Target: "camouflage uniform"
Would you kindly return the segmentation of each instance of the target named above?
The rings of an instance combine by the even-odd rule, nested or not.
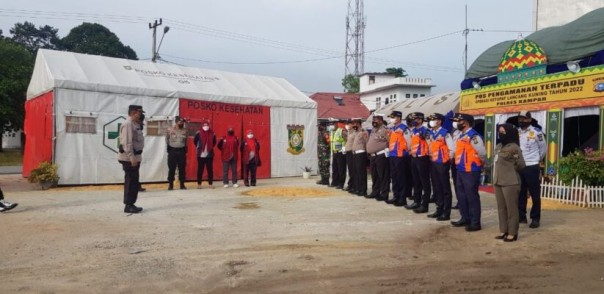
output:
[[[317,182],[317,184],[328,185],[330,176],[330,153],[329,132],[320,128],[318,138],[318,157],[319,173],[321,177],[321,180]]]

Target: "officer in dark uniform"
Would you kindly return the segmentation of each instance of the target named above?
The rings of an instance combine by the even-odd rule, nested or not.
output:
[[[426,138],[429,138],[429,131],[423,124],[425,117],[423,113],[419,112],[410,113],[410,117],[413,121],[411,131],[411,144],[410,151],[412,168],[413,184],[414,182],[413,193],[414,203],[406,207],[411,210],[412,208],[415,213],[424,213],[428,212],[429,201],[431,196],[430,165],[430,159],[428,155],[428,146]]]
[[[390,167],[388,158],[389,154],[388,146],[389,142],[389,133],[384,124],[383,114],[374,114],[372,124],[373,128],[368,138],[366,146],[367,154],[369,155],[372,181],[372,193],[366,197],[369,198],[374,198],[379,201],[387,201],[390,190]]]
[[[166,131],[166,140],[168,156],[168,179],[169,185],[168,190],[173,190],[173,183],[175,179],[175,175],[176,167],[178,167],[180,189],[186,189],[185,183],[186,179],[186,164],[187,142],[187,129],[184,127],[186,120],[179,116],[175,116],[175,125]]]
[[[142,154],[144,146],[144,138],[141,126],[142,120],[144,113],[142,106],[136,105],[129,105],[128,112],[128,119],[121,125],[119,139],[120,144],[119,147],[118,160],[121,164],[125,173],[124,184],[124,202],[125,206],[124,213],[140,213],[144,208],[135,206],[140,186],[139,179],[139,171],[142,158]]]
[[[329,133],[326,128],[326,123],[322,121],[319,125],[318,136],[318,156],[319,174],[321,178],[316,184],[323,185],[329,185],[330,169],[330,152]]]
[[[430,129],[430,137],[428,141],[431,164],[430,172],[431,176],[432,188],[435,196],[436,210],[433,214],[429,214],[428,217],[435,218],[439,221],[445,221],[450,219],[451,206],[452,202],[452,197],[450,179],[450,158],[454,158],[452,138],[448,130],[442,127],[445,117],[439,113],[434,113],[428,117]]]
[[[391,124],[389,144],[389,161],[393,195],[393,199],[385,201],[396,206],[407,206],[407,200],[404,194],[405,188],[413,183],[407,181],[407,171],[404,166],[407,164],[410,159],[408,149],[408,145],[410,141],[410,133],[406,125],[402,121],[402,113],[399,111],[393,111],[389,116],[391,120]]]

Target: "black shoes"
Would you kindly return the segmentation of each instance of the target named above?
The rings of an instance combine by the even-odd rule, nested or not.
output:
[[[526,217],[522,217],[519,219],[519,223],[524,223],[524,224],[528,223],[527,219]]]
[[[145,192],[146,190],[146,188],[144,188],[141,186],[139,186],[139,192]]]
[[[388,204],[393,204],[397,202],[397,199],[395,198],[391,199],[389,199],[384,202]]]
[[[379,196],[374,199],[377,201],[386,201],[388,200],[388,196]]]
[[[142,207],[138,207],[134,205],[126,205],[124,209],[124,212],[127,213],[140,213],[143,209]]]
[[[538,220],[533,219],[530,224],[529,227],[532,228],[538,228],[540,225],[540,221]]]
[[[427,213],[428,211],[428,207],[423,207],[421,206],[412,210],[414,211],[412,212],[420,214],[421,213]]]
[[[322,180],[316,182],[316,184],[321,185],[329,185],[329,184],[328,180],[326,180],[322,179]]]
[[[342,186],[337,186],[334,188],[338,189],[342,189],[343,191],[344,187]]]
[[[481,226],[479,225],[470,225],[466,226],[465,230],[469,232],[472,232],[481,230]]]
[[[495,239],[500,240],[504,239],[509,235],[506,233],[499,235],[495,237]]]
[[[411,204],[404,207],[410,210],[412,210],[416,209],[420,207],[420,204],[415,202]]]
[[[181,191],[182,190],[186,190],[187,189],[184,183],[181,183],[180,186]]]
[[[378,195],[371,193],[371,194],[364,196],[366,198],[376,198]]]
[[[170,182],[168,188],[168,190],[173,190],[174,186],[172,182]]]
[[[469,224],[469,222],[463,219],[461,219],[457,221],[451,221],[451,224],[455,227],[461,227],[468,226]]]
[[[514,234],[512,238],[508,238],[510,237],[506,235],[506,238],[503,239],[504,242],[512,242],[517,241],[518,237],[517,233],[515,236]]]
[[[398,201],[394,202],[394,206],[399,207],[406,207],[407,205],[407,204],[406,200],[402,200],[404,201]]]
[[[428,214],[427,217],[430,218],[437,218],[442,215],[440,214],[442,213],[434,212],[436,213]]]
[[[446,221],[450,220],[450,217],[448,216],[443,215],[439,216],[435,219],[438,221]]]

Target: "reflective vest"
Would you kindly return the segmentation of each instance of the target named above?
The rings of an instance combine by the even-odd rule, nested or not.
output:
[[[405,137],[405,132],[407,131],[407,127],[403,124],[398,124],[400,125],[394,127],[391,131],[389,142],[389,157],[402,157],[408,155],[408,150],[407,141]]]
[[[439,163],[445,163],[450,160],[449,153],[449,149],[446,143],[445,138],[447,134],[447,130],[443,128],[439,128],[441,129],[437,132],[431,131],[431,140],[429,144],[432,162]]]
[[[342,128],[338,128],[338,129],[331,133],[331,151],[334,153],[341,152],[342,148],[344,145],[346,141],[342,135]]]
[[[417,128],[412,128],[411,147],[410,153],[418,157],[428,155],[428,147],[427,143],[425,139],[428,132],[427,128],[423,127]]]
[[[474,129],[470,129],[467,133],[461,134],[459,138],[456,143],[455,161],[457,170],[464,172],[480,172],[482,169],[482,163],[479,156],[478,152],[474,148],[471,143],[472,138],[479,135]]]

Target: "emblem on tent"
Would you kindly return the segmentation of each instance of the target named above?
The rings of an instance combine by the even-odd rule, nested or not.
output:
[[[125,117],[121,116],[109,122],[103,126],[103,146],[111,150],[115,153],[118,153],[119,139],[119,132],[121,125],[126,119]]]
[[[304,125],[287,125],[288,135],[289,140],[288,141],[289,147],[286,151],[294,155],[299,155],[305,151],[303,144],[304,144]]]

